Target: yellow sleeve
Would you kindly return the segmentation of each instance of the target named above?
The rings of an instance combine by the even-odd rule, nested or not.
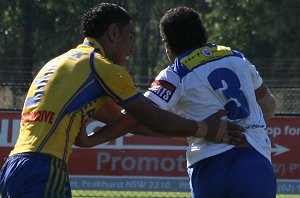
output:
[[[119,66],[114,64],[109,63],[111,62],[106,62],[100,59],[95,59],[94,65],[95,67],[94,73],[95,77],[100,84],[107,93],[109,95],[120,105],[123,105],[136,98],[140,96],[141,94],[137,88],[134,84],[132,78],[126,70]]]

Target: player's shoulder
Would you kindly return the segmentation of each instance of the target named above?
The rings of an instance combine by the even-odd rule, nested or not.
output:
[[[113,72],[113,73],[128,74],[127,70],[123,67],[119,65],[115,64],[111,61],[105,57],[100,54],[96,54],[94,57],[94,63],[91,63],[97,70],[102,71],[106,73]]]
[[[208,43],[197,49],[192,50],[186,54],[186,56],[181,58],[181,62],[185,63],[189,68],[193,68],[193,60],[198,60],[196,61],[200,64],[205,64],[205,63],[217,60],[231,56],[236,56],[242,58],[244,58],[244,54],[241,52],[228,46],[211,43]]]

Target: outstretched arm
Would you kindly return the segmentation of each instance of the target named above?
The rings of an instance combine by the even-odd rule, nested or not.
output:
[[[141,95],[142,96],[123,106],[127,113],[126,115],[121,115],[119,112],[122,110],[120,109],[112,115],[107,116],[107,113],[112,114],[109,109],[109,106],[112,106],[112,109],[118,109],[115,107],[116,103],[114,101],[108,100],[108,103],[106,104],[95,113],[94,118],[95,119],[106,122],[108,125],[99,130],[95,131],[93,134],[87,135],[85,126],[82,128],[74,144],[81,147],[91,147],[108,141],[121,136],[132,130],[136,127],[141,123],[148,129],[154,131],[158,131],[164,135],[180,137],[186,137],[194,135],[197,133],[198,136],[204,136],[207,131],[207,122],[197,122],[190,120],[185,119],[179,116],[169,112],[161,109],[155,105],[148,99]],[[112,120],[118,116],[120,117],[112,122]]]
[[[172,134],[168,135],[163,132],[157,132],[150,129],[144,126],[138,124],[138,123],[130,114],[126,114],[122,115],[112,123],[105,126],[97,130],[93,133],[88,136],[86,132],[84,127],[81,131],[77,138],[76,145],[82,147],[88,147],[88,148],[107,142],[124,135],[129,131],[135,134],[147,136],[163,137],[167,137],[184,138],[189,136],[184,135],[177,137]],[[244,129],[235,124],[229,123],[222,121],[217,131],[208,134],[205,139],[219,143],[239,144],[243,142],[245,138],[243,133],[241,133]],[[227,114],[223,111],[219,111],[204,120],[209,124],[215,123],[216,118],[218,120],[223,116]]]

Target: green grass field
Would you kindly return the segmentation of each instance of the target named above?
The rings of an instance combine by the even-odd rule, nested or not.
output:
[[[190,198],[190,193],[188,192],[151,192],[131,191],[90,191],[82,190],[84,191],[78,190],[73,190],[72,193],[73,197],[76,198],[84,197],[95,198],[99,197],[100,198]],[[300,198],[300,195],[277,195],[276,198]]]
[[[73,190],[72,193],[73,198],[124,198],[190,198],[190,193],[186,192],[158,192],[149,192],[129,191],[98,191],[78,190]],[[277,195],[276,198],[300,198],[300,195]],[[1,198],[1,194],[0,197]]]

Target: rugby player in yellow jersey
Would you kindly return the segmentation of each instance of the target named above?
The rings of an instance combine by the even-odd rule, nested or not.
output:
[[[110,103],[111,98],[142,124],[151,129],[175,136],[185,137],[189,136],[206,137],[206,135],[216,131],[220,140],[227,136],[228,128],[233,131],[244,129],[218,119],[225,114],[221,112],[201,122],[197,122],[183,118],[157,107],[140,93],[133,83],[131,76],[121,67],[129,56],[134,52],[135,48],[134,40],[135,34],[131,18],[123,8],[114,4],[106,3],[101,3],[88,11],[82,18],[82,28],[85,38],[83,43],[63,54],[49,61],[39,72],[34,79],[30,87],[26,98],[21,116],[21,125],[18,140],[1,170],[0,181],[0,187],[2,198],[11,197],[33,198],[48,197],[71,197],[71,191],[66,166],[69,157],[72,151],[72,147],[79,132],[86,121],[90,117],[97,111]],[[119,114],[119,108],[113,106],[102,115],[95,114],[97,119],[109,123]]]

